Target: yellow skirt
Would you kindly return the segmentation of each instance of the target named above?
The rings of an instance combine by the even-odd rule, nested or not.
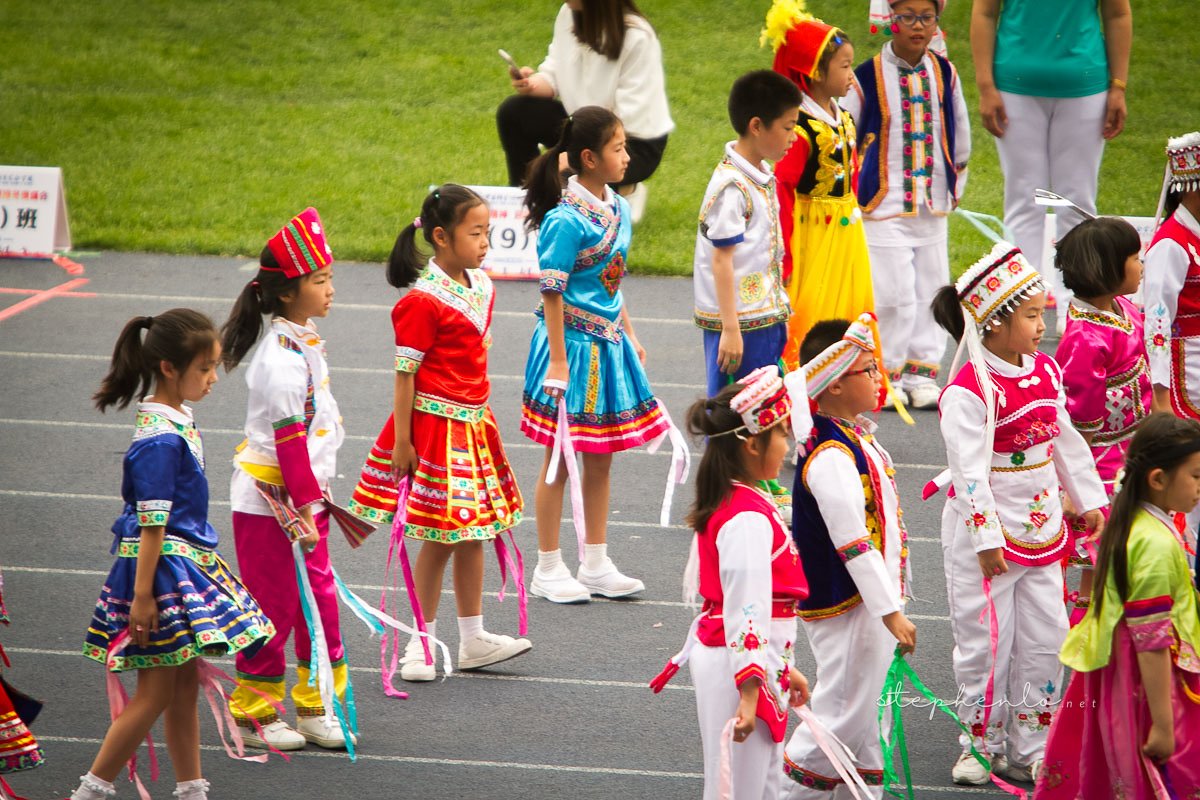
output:
[[[790,245],[793,267],[787,286],[792,311],[784,360],[789,370],[799,367],[799,348],[806,334],[819,321],[838,318],[854,321],[862,312],[875,311],[868,250],[860,212],[853,194],[844,198],[816,197],[801,195],[796,198],[793,231]]]

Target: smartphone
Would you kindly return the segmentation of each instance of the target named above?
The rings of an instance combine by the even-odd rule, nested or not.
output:
[[[520,77],[520,67],[510,54],[503,49],[498,49],[498,54],[508,65],[510,74],[515,78]]]

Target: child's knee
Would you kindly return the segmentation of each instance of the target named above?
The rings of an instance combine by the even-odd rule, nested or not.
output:
[[[596,477],[607,476],[611,470],[612,458],[612,453],[583,453],[583,467],[589,476]]]

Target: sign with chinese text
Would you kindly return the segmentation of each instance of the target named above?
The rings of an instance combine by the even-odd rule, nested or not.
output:
[[[15,254],[47,254],[71,249],[71,243],[62,172],[58,167],[0,166],[0,253]]]
[[[482,266],[492,278],[537,280],[539,271],[537,256],[537,232],[525,230],[525,221],[528,216],[528,210],[524,205],[525,190],[518,187],[498,186],[469,186],[472,190],[481,195],[488,204],[490,213],[489,236],[489,250]]]

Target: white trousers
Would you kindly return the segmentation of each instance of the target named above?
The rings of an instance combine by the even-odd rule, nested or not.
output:
[[[878,617],[870,614],[862,604],[845,613],[825,620],[802,623],[818,666],[810,707],[817,718],[855,754],[862,772],[877,773],[882,770],[882,754],[879,740],[878,705],[896,642]],[[807,725],[799,725],[792,733],[785,750],[786,760],[828,784],[838,781],[836,770],[817,745]],[[781,800],[847,800],[853,796],[843,782],[831,791],[816,789],[786,779]],[[883,787],[871,785],[872,797],[882,797]]]
[[[998,622],[993,701],[987,733],[981,738],[986,686],[991,665],[989,624],[978,559],[962,519],[948,503],[943,513],[942,545],[954,642],[953,665],[958,688],[957,713],[974,734],[976,748],[994,755],[1005,754],[1012,765],[1027,766],[1043,756],[1051,715],[1059,700],[1064,673],[1058,655],[1069,628],[1063,598],[1064,580],[1060,563],[1028,568],[1009,561],[1007,573],[992,579],[991,590]],[[964,750],[971,741],[964,733],[959,740]]]
[[[689,665],[695,691],[704,758],[704,800],[718,800],[721,740],[724,727],[736,714],[740,697],[735,683],[731,651],[727,648],[710,647],[698,644],[692,649]],[[782,777],[782,743],[775,743],[764,723],[760,719],[753,732],[745,741],[730,743],[732,800],[778,800]]]
[[[945,348],[947,336],[934,319],[931,306],[936,291],[951,281],[946,241],[912,246],[871,245],[869,222],[866,226],[877,317],[882,343],[884,366],[893,375],[902,374],[900,386],[907,389],[922,383],[934,383]]]
[[[1099,169],[1105,144],[1102,133],[1107,105],[1107,92],[1076,98],[1046,98],[1000,92],[1010,124],[1003,137],[995,140],[1005,181],[1004,200],[1004,222],[1012,231],[1017,244],[1035,268],[1042,270],[1044,232],[1046,208],[1035,203],[1034,192],[1036,188],[1046,188],[1066,197],[1085,210],[1095,214]],[[1042,274],[1057,299],[1060,313],[1065,313],[1071,295],[1062,284],[1061,275],[1057,269],[1046,269]],[[1060,239],[1083,218],[1070,208],[1056,208],[1056,240]]]

